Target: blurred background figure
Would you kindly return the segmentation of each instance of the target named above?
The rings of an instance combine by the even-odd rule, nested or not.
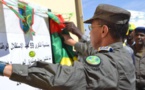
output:
[[[135,28],[136,28],[134,24],[132,23],[129,24],[129,29],[127,33],[126,34],[125,44],[128,46],[133,46],[135,43],[134,38],[133,40],[134,32]]]
[[[134,52],[132,48],[130,47],[133,46],[135,44],[134,37],[133,39],[134,35],[135,25],[132,23],[130,23],[128,29],[127,34],[126,32],[126,36],[123,41],[124,41],[123,45],[125,49],[129,52],[133,60],[134,65],[135,63]]]
[[[140,53],[141,55],[143,53],[145,46],[145,27],[137,27],[136,29],[135,27],[134,36],[135,43],[132,47],[134,51],[134,54]]]
[[[137,27],[136,29],[135,27],[134,34],[134,39],[136,43],[132,46],[132,47],[134,51],[135,60],[136,74],[136,84],[137,90],[145,90],[145,27]]]
[[[133,38],[134,34],[134,31],[136,27],[135,26],[132,22],[130,25],[129,23],[129,31],[127,37],[127,45],[130,46],[134,45],[135,43]]]

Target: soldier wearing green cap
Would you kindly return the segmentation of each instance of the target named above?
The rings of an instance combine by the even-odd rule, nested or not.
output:
[[[90,40],[92,47],[98,51],[98,53],[87,56],[84,56],[82,60],[74,62],[73,66],[63,66],[59,64],[54,64],[42,62],[39,61],[35,63],[31,66],[15,64],[9,65],[1,63],[0,66],[0,74],[8,77],[12,80],[28,84],[35,87],[48,90],[135,90],[135,70],[131,57],[127,51],[123,48],[122,38],[124,38],[128,28],[128,24],[130,17],[130,12],[124,9],[114,6],[106,4],[100,4],[96,9],[96,10],[93,17],[85,22],[86,23],[91,23],[92,31],[91,29],[90,36],[91,40]],[[75,48],[79,48],[79,43],[78,43],[69,36],[64,36],[65,43],[69,44],[70,45],[75,45]]]

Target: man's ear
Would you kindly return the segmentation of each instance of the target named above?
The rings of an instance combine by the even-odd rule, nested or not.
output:
[[[106,37],[108,35],[109,31],[109,29],[107,25],[103,25],[102,33],[102,37]]]

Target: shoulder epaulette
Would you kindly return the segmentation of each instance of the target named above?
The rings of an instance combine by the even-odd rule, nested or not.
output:
[[[104,46],[106,47],[100,47],[98,48],[98,52],[105,51],[109,52],[113,52],[113,48],[109,46]]]

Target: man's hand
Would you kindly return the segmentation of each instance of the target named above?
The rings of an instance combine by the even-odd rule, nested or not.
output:
[[[62,37],[63,35],[64,41],[67,45],[73,46],[78,42],[74,40],[70,37],[70,35],[63,34]]]
[[[81,39],[83,34],[75,25],[73,22],[64,22],[65,26],[66,25],[65,29],[74,34],[78,36],[79,39]]]

